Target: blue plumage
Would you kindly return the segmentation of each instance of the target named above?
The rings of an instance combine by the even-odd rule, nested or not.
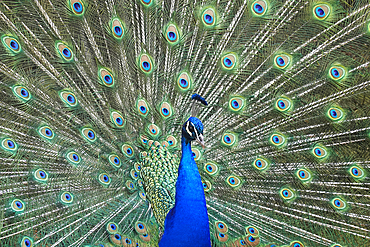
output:
[[[182,154],[179,166],[177,182],[176,183],[176,193],[175,204],[168,214],[165,221],[165,229],[164,234],[159,243],[159,247],[174,246],[196,246],[203,247],[210,246],[210,236],[207,210],[203,187],[200,175],[196,164],[194,160],[193,153],[191,147],[191,141],[197,139],[197,135],[203,135],[203,126],[200,120],[192,116],[184,125],[182,129],[183,133],[181,141],[181,148]],[[194,124],[194,129],[189,128],[190,124]]]

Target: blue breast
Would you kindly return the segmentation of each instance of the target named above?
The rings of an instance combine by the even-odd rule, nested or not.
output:
[[[182,155],[179,167],[177,183],[176,184],[176,197],[175,206],[170,211],[166,217],[165,224],[165,232],[159,244],[160,247],[180,246],[185,247],[192,246],[207,247],[211,246],[210,241],[210,235],[208,215],[206,205],[205,197],[200,175],[192,154],[191,144],[185,142],[185,138],[182,138]]]

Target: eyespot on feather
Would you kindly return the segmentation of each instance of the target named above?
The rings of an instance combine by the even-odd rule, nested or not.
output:
[[[128,158],[132,158],[134,155],[134,150],[131,145],[127,144],[124,144],[122,147],[122,151],[124,155]]]
[[[192,84],[192,79],[188,73],[187,72],[184,72],[180,73],[177,79],[177,85],[181,92],[185,92],[189,90],[191,88]]]
[[[363,168],[357,165],[352,165],[349,169],[348,171],[350,175],[354,178],[359,180],[365,178],[365,172]]]
[[[212,8],[206,8],[202,13],[202,23],[207,27],[214,27],[216,23],[216,13],[214,9]]]
[[[156,137],[160,134],[160,130],[159,127],[154,124],[150,124],[148,127],[148,132],[152,137]]]
[[[285,69],[290,65],[291,61],[291,57],[289,55],[285,54],[278,54],[280,55],[276,55],[274,59],[274,64],[277,68],[281,69]]]
[[[258,237],[253,236],[251,235],[247,235],[244,240],[245,240],[247,246],[254,247],[254,246],[258,246],[260,242],[260,238]]]
[[[192,149],[193,157],[195,161],[199,161],[201,159],[202,155],[202,154],[199,150],[198,148],[193,147]]]
[[[60,91],[59,94],[60,97],[65,104],[69,107],[73,107],[77,106],[78,102],[76,97],[72,92],[66,91]]]
[[[135,180],[137,180],[139,177],[139,172],[138,172],[133,169],[130,171],[131,178]]]
[[[126,247],[132,246],[132,240],[131,239],[126,237],[126,238],[123,239],[123,246]]]
[[[60,197],[60,201],[64,204],[67,205],[72,204],[74,199],[73,195],[69,192],[65,192],[61,193]]]
[[[290,247],[305,247],[304,244],[299,241],[294,241],[290,243]]]
[[[235,97],[230,98],[229,103],[229,109],[233,112],[238,112],[242,111],[243,107],[244,109],[245,99],[239,96],[235,96]]]
[[[145,117],[147,116],[149,112],[149,108],[147,103],[146,101],[142,99],[138,99],[136,105],[138,112],[141,116]]]
[[[132,181],[131,180],[127,180],[126,183],[125,182],[127,188],[132,191],[136,189],[136,188]]]
[[[38,130],[38,134],[43,138],[47,139],[48,140],[52,140],[54,137],[55,136],[53,130],[48,126],[40,126]]]
[[[229,237],[227,233],[215,232],[215,233],[217,240],[223,243],[228,241]]]
[[[10,138],[4,138],[1,142],[1,146],[4,150],[9,152],[14,153],[17,151],[18,147],[17,143],[12,139]]]
[[[252,226],[247,226],[246,229],[247,236],[248,234],[251,235],[252,237],[256,237],[255,238],[259,236],[259,231],[256,227]]]
[[[77,152],[72,151],[70,152],[68,152],[66,156],[67,160],[72,164],[74,165],[78,165],[81,161],[81,159],[79,155],[80,154],[75,153]]]
[[[172,148],[177,146],[177,140],[174,136],[170,135],[171,136],[167,136],[166,141],[167,141],[169,145],[169,146],[167,147]]]
[[[111,180],[108,174],[106,173],[102,173],[98,175],[98,180],[102,185],[107,186],[111,183]]]
[[[101,84],[108,87],[113,87],[115,83],[114,77],[112,73],[108,69],[104,68],[100,68],[98,72],[98,76]]]
[[[267,1],[262,0],[258,0],[258,1],[253,2],[251,6],[252,13],[256,16],[262,16],[266,13],[268,6],[266,2]]]
[[[14,55],[20,53],[22,51],[21,46],[19,42],[16,38],[11,36],[3,35],[1,38],[3,44],[7,49],[10,53]]]
[[[121,113],[120,113],[116,111],[112,111],[110,115],[110,117],[112,122],[115,126],[115,127],[119,128],[123,128],[125,126],[126,122],[124,118]]]
[[[339,210],[341,211],[346,209],[347,208],[347,204],[342,198],[336,197],[331,200],[331,205],[332,205],[334,209]]]
[[[41,169],[37,169],[37,170],[33,172],[33,176],[35,180],[39,182],[46,183],[48,179],[48,174],[45,170]]]
[[[24,236],[21,241],[20,244],[21,247],[32,247],[33,245],[33,239],[29,238],[31,237]]]
[[[145,145],[151,146],[149,145],[148,145],[149,139],[148,137],[144,135],[140,135],[140,142],[144,145]]]
[[[107,222],[106,228],[108,233],[110,234],[114,234],[118,232],[119,228],[119,226],[114,222],[109,222],[108,224]]]
[[[179,33],[178,28],[176,25],[172,24],[168,24],[166,28],[165,29],[164,34],[166,39],[169,44],[174,45],[179,43],[180,37]]]
[[[204,167],[204,171],[208,172],[206,173],[212,176],[216,176],[219,172],[219,168],[218,165],[212,162],[208,162],[206,163],[205,163]]]
[[[221,144],[228,147],[232,147],[236,145],[238,140],[237,136],[233,133],[229,132],[227,132],[223,134],[221,140]]]
[[[293,104],[291,100],[289,98],[285,97],[281,97],[279,98],[278,98],[275,104],[276,109],[280,111],[281,112],[287,112],[291,110],[293,106]]]
[[[139,187],[143,187],[143,181],[140,179],[138,179],[137,183]]]
[[[135,163],[134,166],[135,171],[140,172],[142,169],[141,164],[139,163]]]
[[[110,239],[109,237],[110,240],[113,244],[122,246],[124,239],[123,241],[122,235],[118,232],[115,233],[110,235]]]
[[[344,115],[344,113],[342,109],[338,107],[331,107],[327,112],[327,116],[328,116],[330,120],[337,121],[339,121],[343,119]]]
[[[118,168],[122,166],[120,158],[115,154],[110,154],[108,158],[109,162],[114,168],[118,169]]]
[[[167,102],[163,102],[161,105],[160,109],[160,113],[163,118],[166,119],[171,117],[172,115],[172,109],[171,105]]]
[[[148,75],[153,72],[153,64],[152,60],[150,56],[146,54],[142,54],[139,59],[139,67],[143,73],[144,72],[147,76]]]
[[[340,81],[341,80],[346,76],[347,72],[345,68],[339,65],[335,65],[337,66],[332,66],[329,70],[329,77],[334,80],[336,81]]]
[[[142,234],[143,234],[147,232],[147,228],[145,223],[139,221],[135,223],[135,229],[137,233]]]
[[[239,238],[235,240],[234,241],[233,246],[236,247],[240,247],[247,246],[245,240],[243,238]]]
[[[72,62],[74,59],[74,55],[72,51],[68,46],[61,42],[56,42],[56,48],[59,55],[65,62]]]
[[[121,20],[119,18],[116,18],[112,19],[110,24],[112,33],[114,38],[121,41],[125,34],[125,29],[123,25]]]
[[[222,68],[229,71],[234,69],[235,68],[237,63],[237,59],[236,55],[232,53],[229,53],[222,56],[221,60]]]
[[[311,181],[312,177],[311,172],[308,170],[304,168],[300,168],[302,169],[298,169],[296,173],[297,178],[304,183]]]
[[[286,140],[285,136],[281,135],[283,134],[276,133],[272,135],[271,135],[270,139],[270,143],[277,147],[281,147],[285,145],[286,144]]]
[[[315,6],[314,5],[313,12],[314,16],[319,20],[324,20],[329,16],[330,12],[330,7],[328,5],[324,4],[320,4]]]
[[[147,233],[143,233],[145,234],[139,235],[141,240],[145,242],[149,242],[150,240],[151,239],[149,234]]]
[[[295,194],[293,190],[289,188],[285,187],[283,188],[279,191],[279,193],[282,199],[286,201],[290,201],[294,199],[296,195]]]
[[[211,190],[212,188],[212,186],[210,182],[206,180],[204,180],[203,182],[202,180],[202,185],[205,192],[207,192]]]
[[[96,135],[95,131],[93,129],[89,128],[83,128],[81,131],[82,136],[88,141],[92,143],[93,142],[95,142],[97,138]]]
[[[11,209],[15,212],[19,213],[24,211],[25,209],[25,204],[22,200],[18,199],[14,199],[11,203]]]
[[[323,146],[319,144],[317,146],[316,144],[312,150],[312,153],[315,157],[319,159],[323,159],[328,157],[328,153],[327,149]]]
[[[85,11],[85,6],[83,2],[84,1],[78,0],[69,0],[69,4],[72,11],[76,16],[80,16],[84,15]]]
[[[232,175],[230,176],[226,179],[226,183],[233,188],[237,188],[241,186],[242,185],[242,181],[236,176]]]
[[[13,92],[15,96],[16,96],[23,101],[25,101],[25,102],[31,99],[31,95],[29,91],[26,87],[22,86],[14,86],[13,88]]]
[[[140,0],[142,4],[146,7],[148,7],[152,6],[154,0]]]
[[[227,224],[221,221],[217,221],[214,223],[217,231],[221,233],[227,233],[228,229],[228,226],[226,225]]]
[[[264,171],[265,170],[269,167],[270,164],[269,163],[266,159],[259,157],[260,158],[256,158],[253,163],[253,167],[260,171]]]
[[[142,191],[140,191],[138,192],[141,199],[146,200],[146,194]]]

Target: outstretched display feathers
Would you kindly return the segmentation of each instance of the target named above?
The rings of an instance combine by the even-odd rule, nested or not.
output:
[[[195,161],[202,183],[188,182],[187,188],[203,186],[207,208],[209,229],[211,246],[367,246],[370,240],[369,184],[370,144],[370,68],[370,4],[366,1],[245,0],[226,1],[110,0],[3,0],[0,4],[0,246],[156,246],[166,234],[165,218],[176,203],[176,185],[181,157],[182,127],[190,119],[198,118],[204,126],[204,143],[193,142],[188,158]],[[176,226],[176,234],[189,237],[192,229],[185,224]],[[204,239],[192,239],[192,246],[199,246]],[[196,218],[195,214],[189,216],[189,223]],[[202,193],[194,193],[199,198],[204,198]]]

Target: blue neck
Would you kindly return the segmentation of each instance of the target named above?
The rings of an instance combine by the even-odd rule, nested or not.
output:
[[[175,205],[166,216],[165,225],[165,232],[159,244],[160,247],[175,246],[187,247],[189,246],[210,247],[210,235],[208,215],[203,187],[198,169],[193,157],[190,142],[187,143],[184,137],[182,137],[182,156],[179,166],[177,183],[176,184],[176,198]]]

